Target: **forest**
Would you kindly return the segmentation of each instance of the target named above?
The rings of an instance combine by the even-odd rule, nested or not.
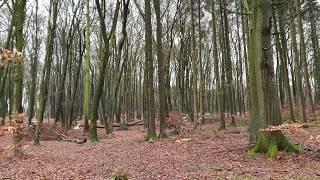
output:
[[[0,179],[109,179],[118,180],[141,179],[320,179],[320,0],[104,0],[0,0]]]

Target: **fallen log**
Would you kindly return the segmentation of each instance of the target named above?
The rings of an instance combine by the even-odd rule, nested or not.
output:
[[[139,121],[134,121],[126,123],[127,124],[119,123],[113,123],[113,127],[129,126],[142,125],[143,125],[144,122],[141,120],[137,120]],[[105,128],[105,126],[101,124],[97,124],[97,128]],[[77,126],[79,127],[84,127],[84,123],[83,125],[82,123]]]
[[[134,121],[126,123],[127,124],[121,123],[114,123],[113,126],[114,127],[131,126],[139,125],[143,125],[143,121],[141,120],[137,120],[139,121]]]
[[[60,134],[54,131],[53,131],[57,136],[60,140],[69,142],[73,142],[77,144],[82,144],[87,142],[87,140],[85,137],[83,140],[72,138],[69,137],[63,134]]]

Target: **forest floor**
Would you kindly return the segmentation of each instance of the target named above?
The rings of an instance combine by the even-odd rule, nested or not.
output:
[[[126,173],[130,179],[215,179],[221,178],[240,179],[310,179],[320,178],[320,127],[315,122],[308,128],[298,133],[289,133],[288,135],[292,141],[301,145],[303,152],[297,155],[280,152],[276,158],[272,160],[263,154],[258,154],[252,157],[247,154],[250,147],[248,142],[247,123],[238,121],[238,127],[227,126],[226,130],[218,131],[216,122],[202,126],[201,130],[181,136],[176,136],[163,140],[151,142],[145,142],[144,137],[146,133],[142,126],[134,126],[125,131],[115,131],[112,136],[106,137],[103,129],[99,129],[100,143],[94,144],[87,143],[81,144],[54,140],[41,142],[41,146],[34,146],[31,141],[24,143],[23,150],[26,155],[21,158],[16,158],[10,152],[0,155],[0,179],[110,179],[115,173]],[[11,138],[8,134],[0,138],[0,149],[7,146],[12,142]],[[77,130],[71,130],[70,134],[82,134]]]

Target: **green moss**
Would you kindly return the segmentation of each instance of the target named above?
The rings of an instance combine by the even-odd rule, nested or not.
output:
[[[128,178],[126,174],[117,174],[115,175],[114,175],[110,178],[113,180],[128,180]]]
[[[280,150],[283,150],[287,152],[300,153],[301,153],[301,148],[299,146],[292,143],[283,135],[282,137],[278,139],[277,143],[278,145]]]
[[[299,146],[292,143],[280,132],[267,132],[266,134],[260,135],[255,145],[248,153],[251,156],[256,154],[257,153],[267,153],[267,154],[270,158],[274,158],[277,155],[278,151],[283,151],[296,153],[300,153],[302,151],[301,150]]]
[[[264,137],[260,137],[256,143],[256,144],[252,150],[251,151],[255,153],[259,153],[267,151],[266,150],[266,145],[265,147],[266,142],[266,139]]]
[[[156,136],[152,136],[148,135],[146,137],[145,135],[144,141],[147,141],[145,142],[150,141],[156,141],[160,139]]]
[[[271,140],[273,141],[269,144],[268,151],[267,153],[270,158],[274,158],[278,153],[278,146],[276,141],[275,140]]]

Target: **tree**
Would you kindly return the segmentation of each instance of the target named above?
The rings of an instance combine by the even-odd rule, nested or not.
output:
[[[50,3],[50,18],[52,15],[52,19],[49,19],[48,24],[48,32],[46,46],[45,63],[43,68],[42,73],[40,84],[40,94],[38,100],[39,98],[39,109],[37,115],[37,124],[34,139],[34,144],[39,146],[40,142],[40,131],[43,121],[46,104],[48,96],[48,84],[50,80],[50,74],[53,57],[52,58],[53,52],[54,41],[56,34],[57,18],[58,14],[58,10],[59,0],[51,0]]]
[[[91,55],[90,50],[91,52],[90,43],[90,7],[89,0],[86,0],[86,41],[86,45],[85,64],[85,77],[84,102],[83,106],[84,108],[84,132],[88,131],[89,130],[89,126],[88,122],[90,110],[89,111],[90,95],[90,57]]]
[[[16,47],[17,51],[22,52],[25,44],[23,30],[26,13],[26,0],[20,0],[15,2],[14,7],[15,29]],[[18,63],[15,68],[14,85],[14,112],[15,114],[24,112],[23,111],[22,103],[23,93],[23,67],[22,63]]]
[[[102,8],[100,4],[99,0],[95,0],[96,5],[99,17],[100,27],[104,45],[103,55],[103,59],[101,59],[101,63],[99,67],[99,73],[97,83],[94,94],[91,111],[89,125],[89,139],[91,143],[95,143],[98,142],[97,131],[97,125],[98,113],[99,105],[102,94],[104,88],[106,69],[110,55],[110,44],[113,40],[118,18],[120,6],[120,2],[121,1],[117,0],[116,5],[116,7],[112,21],[111,29],[109,34],[107,34],[107,31],[105,21],[105,16]]]
[[[309,108],[310,112],[314,113],[314,107],[310,82],[309,76],[310,78],[309,69],[308,71],[307,55],[306,48],[304,31],[301,12],[301,4],[300,0],[295,0],[294,4],[297,15],[298,27],[299,38],[300,46],[300,58],[302,65],[303,69],[303,73],[304,81],[306,85],[306,90],[309,103]]]
[[[320,101],[320,58],[319,41],[319,37],[317,33],[317,22],[316,18],[320,13],[320,7],[315,0],[309,0],[305,3],[307,3],[308,13],[308,20],[310,24],[310,28],[311,34],[310,33],[312,44],[313,58],[312,58],[314,62],[314,76],[316,88],[315,89],[315,101],[318,105]]]
[[[39,39],[39,32],[38,13],[39,8],[38,5],[38,0],[36,0],[36,4],[35,23],[35,35],[33,38],[33,50],[31,68],[31,72],[32,78],[30,86],[29,106],[28,113],[28,125],[31,125],[32,123],[32,119],[34,115],[34,111],[35,101],[37,77],[38,63],[38,54],[40,46]]]
[[[198,70],[197,66],[198,66],[196,55],[196,45],[195,28],[194,15],[195,17],[194,8],[194,0],[190,0],[191,21],[191,53],[192,71],[192,95],[193,99],[192,100],[193,104],[193,108],[192,110],[193,114],[192,118],[193,117],[192,121],[197,124],[198,118],[198,80],[197,82],[198,76]]]
[[[218,108],[218,110],[220,114],[220,129],[224,129],[225,127],[225,122],[223,98],[224,98],[223,95],[220,80],[219,66],[218,51],[217,37],[216,20],[217,20],[215,12],[215,7],[216,3],[215,0],[211,2],[211,7],[212,25],[212,30],[213,34],[212,36],[213,46],[214,66],[215,78],[214,76],[215,82],[215,87],[216,85],[218,104],[217,102]]]
[[[282,120],[276,86],[274,77],[273,56],[271,41],[272,34],[271,29],[272,4],[271,0],[257,0],[252,2],[252,12],[250,20],[250,29],[251,27],[249,46],[249,62],[251,106],[250,107],[251,114],[250,137],[250,141],[255,142],[255,146],[251,152],[254,153],[267,153],[271,157],[277,156],[278,150],[284,150],[299,153],[300,149],[288,141],[288,140],[281,131],[274,131],[258,132],[268,125],[278,125],[282,124]]]
[[[147,116],[148,122],[148,134],[147,139],[152,139],[156,137],[155,116],[154,94],[153,78],[154,70],[153,64],[152,43],[152,32],[151,15],[152,17],[151,11],[151,7],[150,0],[145,0],[145,60],[147,65],[145,71],[147,70],[147,73],[144,74],[148,75],[143,78],[146,78],[147,76],[147,80],[145,82],[147,86],[148,106]]]
[[[166,137],[164,130],[166,129],[165,119],[167,115],[166,112],[166,98],[162,98],[167,96],[166,95],[165,85],[164,66],[165,62],[164,60],[162,44],[162,25],[161,20],[160,1],[158,0],[153,0],[154,4],[155,11],[157,24],[157,50],[158,70],[158,74],[159,94],[159,99],[160,107],[159,105],[160,111],[159,115],[160,123],[160,132],[159,137],[161,138]]]
[[[302,79],[301,72],[302,74],[301,67],[301,60],[299,55],[296,33],[297,35],[296,28],[296,24],[294,20],[290,25],[290,31],[291,43],[293,54],[293,59],[295,67],[295,75],[297,87],[296,88],[297,93],[300,104],[300,109],[301,113],[300,114],[302,122],[306,123],[307,122],[307,118],[305,108],[305,98],[302,83]],[[289,3],[289,14],[292,18],[294,16],[295,12],[294,7],[292,3]]]

